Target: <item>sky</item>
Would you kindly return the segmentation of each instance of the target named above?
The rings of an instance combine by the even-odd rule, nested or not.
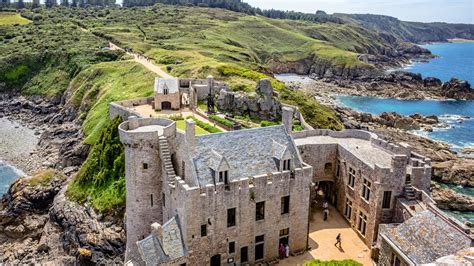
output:
[[[317,10],[323,10],[329,14],[336,13],[360,13],[364,14],[368,13],[373,14],[389,15],[407,21],[432,22],[467,23],[474,24],[474,0],[242,0],[253,6],[265,9],[293,10],[308,13],[313,13]]]

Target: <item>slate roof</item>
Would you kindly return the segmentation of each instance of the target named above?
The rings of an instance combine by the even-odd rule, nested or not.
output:
[[[164,88],[168,88],[168,92],[171,93],[175,93],[179,91],[179,79],[177,78],[155,78],[155,80],[154,89],[155,93],[160,93],[162,94],[164,90]]]
[[[187,251],[185,246],[178,216],[172,218],[162,226],[163,231],[162,236],[163,240],[160,240],[153,234],[142,240],[137,242],[138,248],[141,254],[143,260],[148,265],[156,265],[163,263],[174,261],[187,255]]]
[[[437,259],[441,257],[453,254],[462,249],[470,247],[471,241],[470,237],[460,232],[447,222],[429,210],[425,210],[417,214],[396,227],[386,228],[385,235],[396,245],[416,264],[421,264],[433,262]]]
[[[241,178],[266,174],[279,171],[273,157],[282,153],[287,149],[291,156],[292,164],[296,167],[301,167],[302,163],[299,158],[295,145],[291,138],[287,133],[283,125],[269,127],[252,129],[205,135],[196,136],[196,155],[193,159],[199,183],[202,187],[209,184],[214,184],[210,168],[215,167],[222,156],[228,164],[229,168],[228,173],[229,181],[237,180]],[[277,145],[273,142],[279,143]]]

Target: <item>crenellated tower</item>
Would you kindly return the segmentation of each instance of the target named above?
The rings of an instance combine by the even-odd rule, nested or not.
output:
[[[163,119],[129,117],[129,120],[119,125],[120,139],[125,148],[125,169],[126,187],[126,224],[127,244],[125,258],[125,262],[130,261],[135,264],[143,264],[143,262],[137,248],[136,242],[143,239],[150,234],[150,225],[156,222],[163,224],[163,204],[162,199],[164,178],[163,173],[159,147],[159,138],[175,131],[175,123],[169,120]]]

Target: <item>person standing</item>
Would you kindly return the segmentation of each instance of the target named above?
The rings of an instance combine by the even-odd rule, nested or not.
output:
[[[324,212],[324,221],[326,221],[328,219],[329,211],[328,209],[324,209],[323,214]]]
[[[283,260],[285,256],[286,250],[283,244],[284,243],[280,243],[279,252],[279,256],[281,260]]]
[[[338,243],[339,244],[339,248],[342,248],[342,245],[341,240],[342,242],[341,234],[339,233],[336,238],[336,242],[335,244],[336,248]]]
[[[328,203],[327,200],[324,200],[323,205],[323,209],[326,209],[324,210],[328,209],[329,205],[328,207]]]
[[[289,257],[289,253],[290,249],[288,244],[286,244],[285,247],[285,253],[287,259]]]

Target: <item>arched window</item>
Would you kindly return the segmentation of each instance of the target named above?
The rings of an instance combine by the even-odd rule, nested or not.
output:
[[[326,163],[324,169],[325,176],[332,176],[333,169],[332,168],[332,163]]]

